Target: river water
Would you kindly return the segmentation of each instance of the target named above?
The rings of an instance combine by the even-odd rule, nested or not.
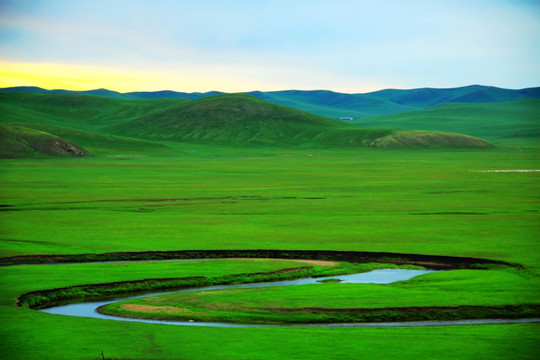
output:
[[[104,315],[97,312],[98,307],[116,302],[139,298],[173,293],[211,290],[284,286],[315,284],[327,279],[339,279],[343,283],[364,283],[385,284],[412,279],[410,278],[437,271],[434,270],[381,269],[363,273],[317,278],[307,278],[284,281],[214,286],[147,294],[104,301],[81,303],[58,306],[40,310],[45,313],[62,315],[113,320],[117,321],[138,322],[157,324],[189,326],[218,327],[323,327],[339,328],[360,327],[402,327],[425,326],[460,325],[517,323],[534,322],[540,322],[540,319],[492,319],[470,320],[442,321],[399,322],[385,323],[352,323],[330,324],[249,324],[181,321],[167,321],[127,318]]]

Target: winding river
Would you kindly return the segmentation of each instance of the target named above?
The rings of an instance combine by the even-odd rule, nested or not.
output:
[[[382,323],[345,323],[323,324],[251,324],[179,321],[165,321],[118,317],[100,314],[96,310],[101,306],[116,302],[139,298],[166,294],[171,293],[227,289],[301,285],[318,283],[326,279],[339,279],[343,283],[366,283],[385,284],[412,279],[410,278],[437,271],[435,270],[382,269],[364,273],[318,278],[307,278],[284,281],[214,286],[147,294],[105,301],[81,303],[58,306],[40,310],[45,313],[61,315],[103,319],[121,321],[188,326],[219,327],[297,327],[349,328],[356,327],[404,327],[427,326],[462,325],[520,323],[540,322],[539,318],[525,319],[490,319],[468,320],[400,322]]]

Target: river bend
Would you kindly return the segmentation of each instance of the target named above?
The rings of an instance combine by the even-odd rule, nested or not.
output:
[[[395,322],[379,323],[347,323],[313,324],[251,324],[183,321],[169,321],[119,317],[101,314],[96,311],[99,307],[116,302],[145,297],[182,292],[244,288],[251,288],[315,284],[326,279],[339,279],[343,283],[364,283],[385,284],[412,279],[411,278],[436,271],[437,270],[383,269],[362,273],[319,278],[307,278],[283,281],[213,286],[146,294],[104,301],[80,303],[51,307],[40,311],[51,314],[133,322],[187,326],[242,328],[251,327],[299,327],[338,328],[375,327],[402,327],[460,325],[493,324],[523,323],[540,322],[540,319],[489,319],[467,320],[437,321]]]

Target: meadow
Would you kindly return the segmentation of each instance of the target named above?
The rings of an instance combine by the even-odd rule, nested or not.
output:
[[[463,270],[431,274],[390,287],[360,285],[338,288],[344,284],[321,284],[305,289],[313,298],[330,299],[332,293],[341,294],[343,307],[348,305],[344,292],[356,293],[360,300],[365,291],[377,292],[390,305],[407,297],[406,305],[459,304],[534,304],[539,294],[538,210],[539,173],[490,173],[477,170],[508,169],[539,169],[539,151],[528,143],[519,151],[502,148],[489,149],[413,150],[232,148],[193,144],[170,144],[167,154],[148,152],[107,154],[86,158],[1,159],[1,257],[34,254],[75,254],[126,251],[208,249],[290,249],[378,251],[480,257],[523,265],[522,269]],[[202,328],[130,323],[52,315],[15,306],[17,296],[25,292],[74,285],[165,277],[210,276],[267,271],[303,266],[289,260],[228,260],[204,262],[1,266],[2,357],[10,359],[94,359],[103,350],[107,358],[125,359],[232,358],[241,359],[316,358],[385,358],[536,359],[540,329],[538,324],[488,325],[413,328],[341,329],[275,328],[241,329]],[[267,297],[286,303],[290,290]],[[364,298],[364,307],[372,300]]]
[[[18,263],[11,257],[38,255],[45,262],[53,260],[46,255],[73,255],[73,259],[97,260],[102,253],[119,252],[258,249],[367,251],[481,258],[506,262],[430,274],[388,285],[326,283],[260,290],[204,292],[136,300],[171,307],[190,308],[190,320],[293,322],[364,321],[363,317],[342,309],[405,307],[426,307],[421,315],[433,318],[537,317],[540,291],[540,253],[538,248],[540,172],[488,172],[492,170],[540,170],[538,115],[534,89],[523,92],[493,88],[469,87],[451,90],[386,91],[374,93],[373,116],[411,109],[416,111],[359,120],[360,126],[276,105],[246,95],[228,94],[194,99],[158,99],[139,100],[71,94],[37,94],[0,92],[0,200],[0,264]],[[205,261],[84,263],[0,266],[0,348],[4,359],[95,359],[103,350],[106,358],[124,359],[233,358],[237,359],[420,358],[496,359],[537,357],[540,331],[538,324],[521,324],[402,328],[286,328],[227,329],[146,324],[53,315],[31,309],[58,302],[92,300],[126,293],[195,286],[268,280],[359,271],[386,265],[340,263],[334,266],[280,259],[231,259]],[[366,99],[329,92],[280,92],[271,94],[275,103],[293,102],[300,108],[321,102],[326,110],[336,100],[344,109],[365,108]],[[391,129],[443,130],[482,137],[499,146],[459,134]],[[69,157],[72,144],[80,149],[79,157]],[[319,314],[304,310],[309,307],[328,309]],[[463,307],[464,312],[436,309],[443,307]],[[512,102],[483,105],[492,99]],[[378,320],[394,317],[385,310]],[[461,100],[469,104],[444,104]]]
[[[537,143],[538,139],[538,123],[540,104],[540,99],[522,99],[509,102],[476,104],[466,103],[449,103],[418,111],[408,111],[395,114],[371,117],[354,121],[357,125],[368,128],[393,128],[416,129],[458,132],[474,136],[479,136],[490,141],[495,141],[498,145],[517,146],[525,146]]]

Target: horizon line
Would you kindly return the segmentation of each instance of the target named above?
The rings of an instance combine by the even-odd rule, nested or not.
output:
[[[486,87],[510,90],[522,90],[539,88],[540,86],[536,86],[520,88],[506,88],[492,85],[474,84],[452,87],[434,87],[430,86],[409,88],[382,88],[378,90],[363,92],[345,92],[322,88],[310,89],[304,89],[294,88],[278,90],[258,90],[236,91],[223,91],[219,90],[199,91],[182,91],[169,89],[155,90],[139,90],[123,92],[103,87],[84,90],[75,90],[67,88],[49,88],[33,85],[24,85],[1,87],[0,90],[23,88],[35,88],[50,91],[90,92],[103,90],[117,93],[122,95],[134,93],[149,93],[170,92],[190,94],[194,94],[196,93],[203,94],[215,92],[226,94],[239,94],[257,92],[271,93],[272,92],[295,91],[311,92],[322,91],[328,91],[336,93],[356,95],[367,94],[381,91],[392,90],[405,91],[425,89],[435,89],[444,90],[455,89],[478,86],[479,87]]]

